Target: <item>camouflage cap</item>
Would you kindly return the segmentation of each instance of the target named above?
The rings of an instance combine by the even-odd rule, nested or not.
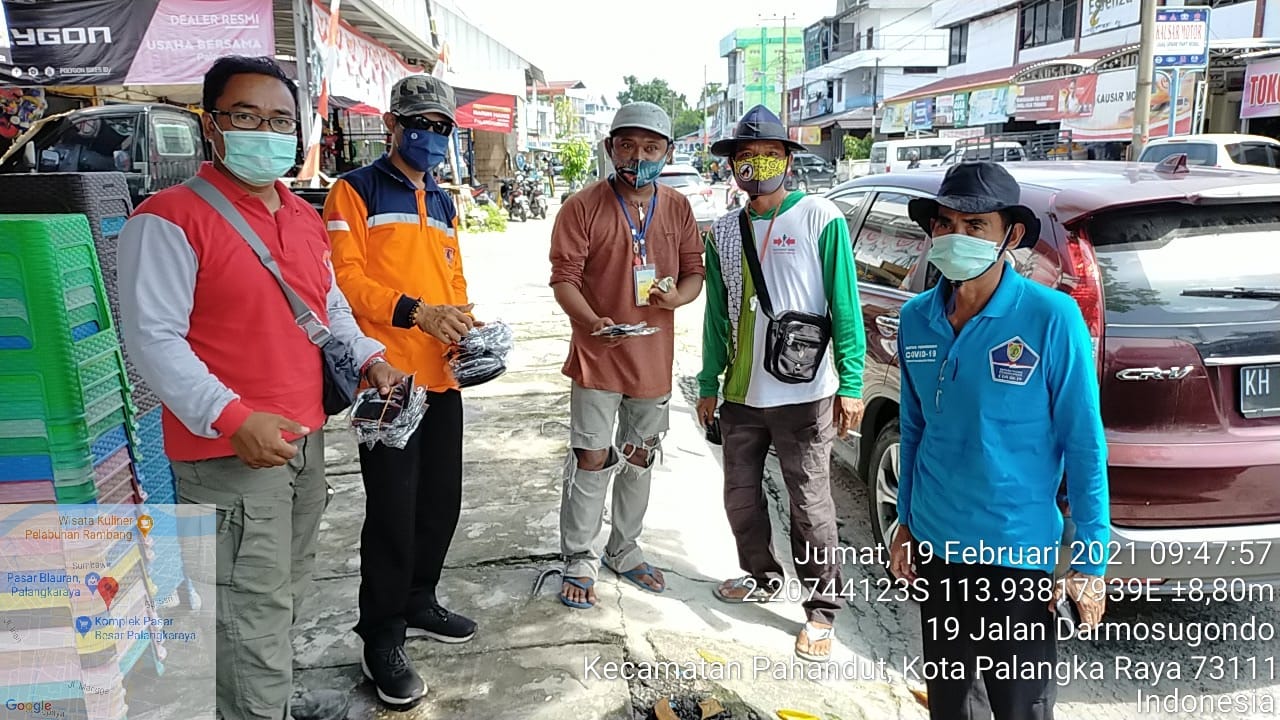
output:
[[[391,90],[390,111],[395,114],[406,116],[420,115],[430,112],[437,112],[446,116],[451,122],[455,120],[456,101],[453,88],[441,80],[432,76],[418,74],[404,78],[396,83]]]

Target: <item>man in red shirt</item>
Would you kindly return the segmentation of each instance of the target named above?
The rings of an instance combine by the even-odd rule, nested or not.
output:
[[[214,505],[217,513],[217,712],[223,720],[341,719],[351,703],[346,693],[319,691],[293,697],[290,632],[314,566],[316,537],[327,497],[324,464],[323,363],[321,353],[295,321],[282,289],[249,245],[223,216],[186,186],[176,186],[144,202],[122,230],[117,255],[123,337],[143,377],[162,401],[166,453],[174,466],[179,502]],[[203,128],[216,158],[197,174],[225,196],[264,242],[289,285],[349,349],[367,381],[385,393],[405,376],[382,359],[383,345],[363,335],[333,277],[327,232],[314,209],[277,180],[295,164],[297,118],[294,85],[270,58],[223,57],[205,75]]]
[[[672,150],[671,122],[665,111],[650,102],[635,102],[618,110],[605,145],[616,173],[577,192],[560,208],[551,239],[552,286],[557,301],[572,322],[572,341],[563,372],[573,380],[570,402],[572,452],[566,457],[561,512],[561,551],[566,563],[560,600],[569,607],[584,609],[595,606],[596,555],[593,544],[602,527],[606,491],[613,476],[612,529],[603,559],[604,566],[646,591],[661,593],[666,589],[663,573],[646,562],[638,541],[649,499],[652,467],[668,425],[674,354],[674,310],[698,298],[705,273],[702,259],[703,245],[689,201],[679,192],[656,181]],[[616,341],[595,335],[614,325],[642,323],[659,330],[655,334]],[[655,281],[667,278],[676,281],[665,288]]]

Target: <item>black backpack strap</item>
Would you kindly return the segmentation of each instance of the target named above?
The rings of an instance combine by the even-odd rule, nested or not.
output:
[[[763,274],[754,240],[754,234],[747,209],[743,209],[739,215],[740,233],[744,254],[752,277],[757,299],[760,307],[768,318],[775,319],[773,308]]]

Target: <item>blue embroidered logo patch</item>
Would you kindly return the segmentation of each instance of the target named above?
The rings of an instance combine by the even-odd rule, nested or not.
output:
[[[996,382],[1026,386],[1040,362],[1040,355],[1019,337],[1015,337],[995,347],[989,352],[992,379]]]

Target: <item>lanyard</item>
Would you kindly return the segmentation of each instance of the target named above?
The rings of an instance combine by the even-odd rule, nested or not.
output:
[[[615,196],[619,204],[630,231],[633,242],[633,250],[636,265],[647,265],[647,250],[646,235],[654,216],[658,195],[657,187],[649,203],[647,214],[641,218],[641,226],[638,230],[632,219],[625,202],[615,187]]]
[[[774,212],[770,219],[762,245],[759,251],[761,264],[763,265],[771,239],[773,227],[781,208],[777,208]]]

